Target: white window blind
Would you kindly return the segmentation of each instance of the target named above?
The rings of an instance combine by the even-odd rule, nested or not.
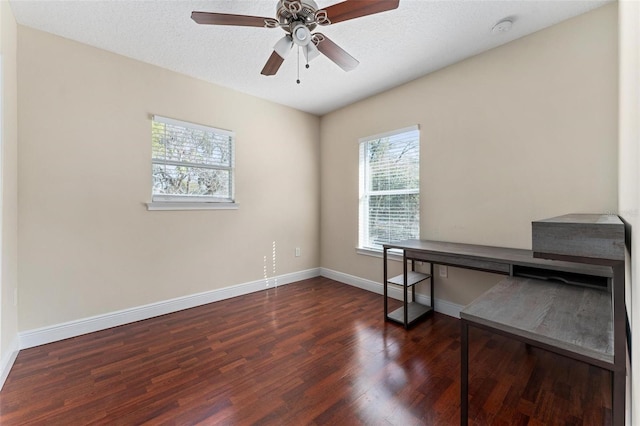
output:
[[[215,202],[228,203],[234,201],[234,133],[228,131],[154,115],[152,122],[152,166],[153,186],[152,201],[203,202]]]
[[[419,155],[420,147],[418,126],[414,126],[379,135],[360,139],[360,197],[359,242],[360,248],[369,249],[382,249],[382,244],[389,242],[415,238],[419,238],[419,212],[420,208],[419,179]]]

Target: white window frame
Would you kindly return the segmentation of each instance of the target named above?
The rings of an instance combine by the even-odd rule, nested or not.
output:
[[[230,173],[229,192],[229,197],[167,194],[154,194],[152,185],[151,203],[147,203],[148,210],[192,210],[215,209],[236,209],[239,207],[235,200],[235,133],[231,131],[193,123],[156,115],[151,117],[153,122],[157,122],[183,128],[213,133],[231,138],[231,157],[228,165],[193,164],[186,162],[171,161],[154,158],[152,157],[152,164],[177,165],[192,167],[206,168],[218,170],[225,170]]]
[[[418,188],[390,191],[371,191],[368,187],[369,182],[368,178],[367,151],[368,143],[376,141],[380,139],[391,137],[410,132],[418,131],[418,145],[420,145],[419,125],[413,125],[408,127],[366,137],[359,139],[359,210],[358,233],[358,246],[355,251],[359,254],[369,255],[377,257],[381,256],[382,249],[373,245],[368,243],[370,238],[369,233],[369,196],[374,195],[397,194],[403,194],[412,193],[420,195],[419,180],[418,175]],[[417,235],[411,237],[419,238],[420,220],[418,217],[417,229],[418,229]],[[398,253],[391,253],[390,258],[396,260],[402,258],[395,255]]]

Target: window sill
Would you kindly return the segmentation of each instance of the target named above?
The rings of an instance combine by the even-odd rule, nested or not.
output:
[[[239,203],[225,203],[203,202],[156,202],[145,203],[148,211],[167,211],[190,210],[235,210],[239,208]]]
[[[382,250],[371,249],[361,248],[356,248],[356,253],[362,255],[374,257],[382,259],[383,258],[383,254]],[[387,255],[388,260],[401,261],[403,260],[403,255],[402,250],[392,249],[388,251],[388,257]]]

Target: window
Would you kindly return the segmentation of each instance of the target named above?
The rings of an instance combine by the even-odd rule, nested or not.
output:
[[[225,204],[234,203],[234,133],[228,131],[158,116],[154,116],[152,122],[152,204],[159,205],[170,203],[179,203],[184,208],[189,202],[192,206],[196,203],[214,203]]]
[[[419,238],[419,155],[420,147],[418,126],[407,128],[366,138],[360,139],[360,193],[359,248],[381,250],[384,243],[413,238]]]

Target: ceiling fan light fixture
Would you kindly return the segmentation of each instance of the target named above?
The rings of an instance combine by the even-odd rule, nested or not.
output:
[[[306,46],[310,43],[311,39],[311,34],[309,29],[303,23],[299,23],[294,27],[291,35],[293,39],[294,43],[300,46]]]
[[[314,43],[309,43],[304,49],[304,53],[307,63],[314,59],[320,55],[320,53],[318,49],[315,45]]]
[[[282,58],[286,58],[291,50],[292,46],[293,46],[293,42],[290,36],[286,35],[278,41],[274,47],[274,51]]]

